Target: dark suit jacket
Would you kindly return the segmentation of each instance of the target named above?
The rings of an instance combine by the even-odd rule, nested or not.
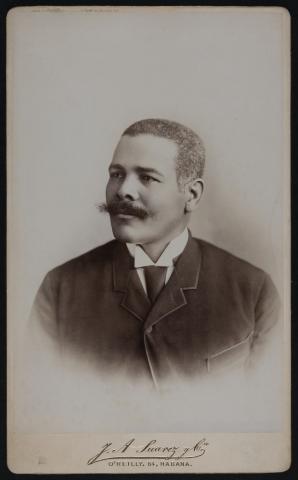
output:
[[[190,236],[186,248],[177,261],[174,271],[152,308],[144,292],[130,256],[125,245],[115,240],[88,252],[50,271],[45,278],[37,294],[32,312],[47,333],[59,345],[62,356],[74,355],[94,366],[105,375],[124,371],[131,375],[151,378],[156,383],[172,374],[188,376],[216,371],[223,367],[227,368],[238,363],[245,365],[253,352],[263,345],[266,336],[276,322],[278,302],[276,290],[268,275],[261,270],[221,249],[201,240],[195,239]]]

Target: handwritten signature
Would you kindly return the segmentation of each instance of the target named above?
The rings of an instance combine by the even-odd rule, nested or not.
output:
[[[129,459],[160,459],[167,460],[174,459],[178,460],[183,459],[191,459],[198,458],[205,454],[208,444],[205,438],[201,439],[194,445],[190,447],[169,445],[163,446],[158,444],[157,440],[153,439],[148,442],[142,447],[136,447],[136,438],[133,438],[120,446],[116,447],[112,442],[108,442],[100,448],[99,452],[87,461],[87,465],[91,465],[102,461],[120,459],[124,458]]]

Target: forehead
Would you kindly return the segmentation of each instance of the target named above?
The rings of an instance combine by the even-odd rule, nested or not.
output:
[[[178,145],[173,141],[168,139],[147,134],[143,134],[134,137],[126,135],[122,136],[116,148],[111,165],[116,164],[124,165],[122,167],[134,167],[155,168],[159,170],[163,170],[175,167],[175,163],[178,153]]]

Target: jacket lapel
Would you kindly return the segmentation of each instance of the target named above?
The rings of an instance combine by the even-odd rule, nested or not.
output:
[[[189,237],[188,242],[183,252],[175,264],[175,268],[168,282],[160,294],[157,300],[150,311],[145,323],[145,329],[156,323],[175,311],[187,304],[187,301],[184,294],[184,290],[197,289],[201,263],[201,252],[198,243],[194,240],[193,240],[189,232]]]
[[[146,318],[151,305],[145,293],[136,270],[134,268],[134,264],[133,259],[130,255],[125,244],[117,242],[114,253],[113,264],[113,273],[114,291],[122,292],[123,296],[121,301],[120,306],[127,310],[140,320],[144,322]]]

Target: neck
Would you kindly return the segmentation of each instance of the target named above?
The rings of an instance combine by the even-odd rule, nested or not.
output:
[[[171,241],[181,234],[185,228],[185,226],[183,226],[180,230],[170,237],[164,238],[156,242],[141,245],[142,248],[145,252],[151,259],[155,264],[159,258],[162,254]]]

